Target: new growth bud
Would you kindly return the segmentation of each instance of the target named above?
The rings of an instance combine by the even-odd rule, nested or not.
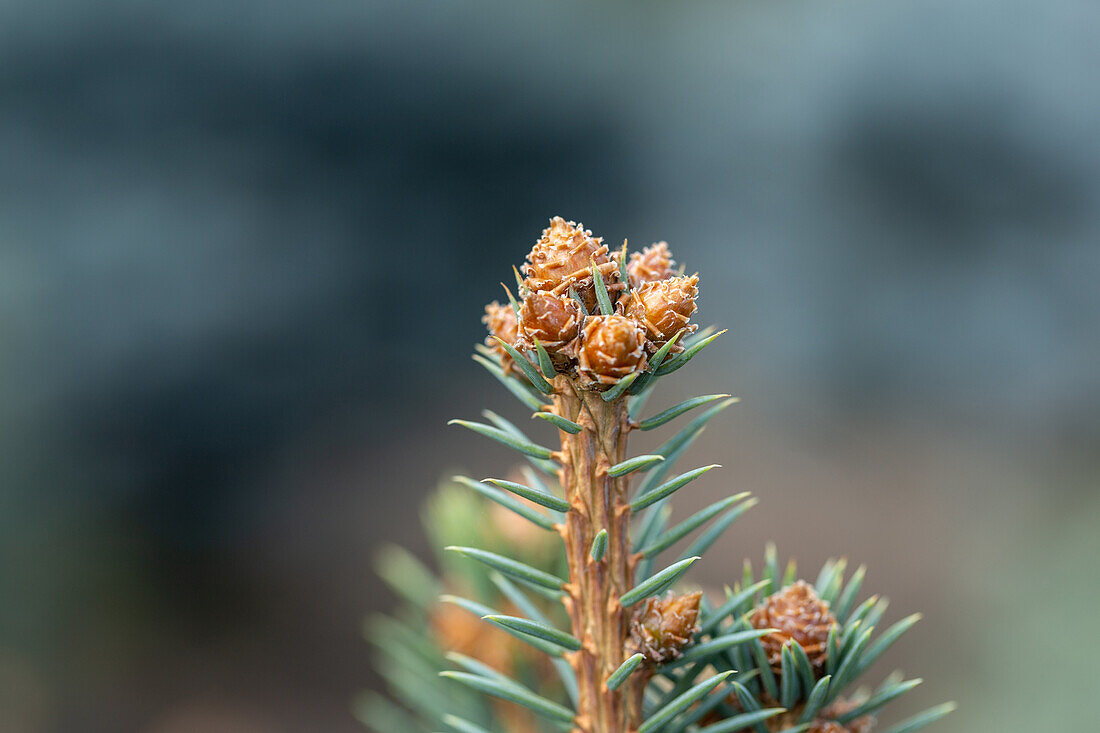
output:
[[[827,641],[830,628],[837,623],[830,610],[828,602],[821,600],[809,584],[800,580],[769,597],[753,612],[750,621],[756,629],[772,628],[778,630],[760,639],[773,670],[780,670],[782,647],[787,641],[792,639],[801,645],[812,665],[819,671],[824,665],[827,653]]]
[[[502,364],[506,369],[511,367],[511,359],[505,350],[492,336],[497,337],[511,345],[516,343],[518,336],[518,322],[516,314],[510,304],[502,305],[498,301],[494,301],[485,306],[485,315],[481,318],[491,336],[485,340],[486,345],[499,355]]]
[[[698,630],[698,621],[701,591],[674,597],[670,592],[665,598],[650,597],[640,607],[631,623],[630,632],[630,653],[641,652],[653,663],[662,664],[680,658],[683,649],[691,642],[693,636]]]
[[[633,299],[629,309],[630,315],[645,326],[649,336],[654,343],[659,345],[666,342],[682,329],[689,331],[695,330],[695,325],[689,325],[690,317],[697,311],[696,299],[698,295],[698,275],[687,277],[673,277],[668,279],[646,283],[632,293]]]
[[[528,261],[521,268],[526,277],[525,283],[532,292],[546,291],[556,295],[567,295],[570,287],[580,295],[590,313],[596,308],[596,295],[591,270],[593,263],[599,268],[610,290],[623,287],[615,282],[616,263],[608,256],[608,247],[602,243],[602,238],[593,238],[590,230],[585,230],[581,224],[566,221],[560,217],[554,217],[527,257]]]
[[[620,315],[587,317],[583,331],[582,341],[578,356],[578,372],[592,384],[610,385],[633,372],[643,370],[646,364],[646,340],[644,327],[631,318]]]
[[[627,265],[627,270],[630,281],[631,287],[638,288],[649,282],[654,282],[666,279],[675,275],[675,263],[672,259],[670,250],[666,242],[662,241],[645,248],[642,252],[636,252],[632,254]]]
[[[521,306],[519,317],[521,329],[520,343],[526,348],[534,348],[536,339],[551,355],[560,351],[575,352],[572,342],[580,335],[582,314],[576,301],[566,295],[556,295],[543,291],[531,292]]]

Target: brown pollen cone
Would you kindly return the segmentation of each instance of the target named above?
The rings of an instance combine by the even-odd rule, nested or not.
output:
[[[519,315],[520,339],[525,347],[533,348],[536,339],[551,354],[564,350],[576,339],[580,332],[582,316],[578,304],[568,295],[556,295],[542,290],[530,293],[521,306]]]
[[[772,628],[778,630],[760,639],[772,667],[778,671],[781,667],[781,651],[784,644],[792,639],[801,645],[814,668],[819,671],[825,663],[829,629],[837,623],[829,608],[829,604],[819,598],[813,588],[804,581],[800,580],[769,597],[752,614],[750,621],[756,629]]]
[[[667,279],[675,275],[675,263],[672,259],[667,242],[661,241],[632,254],[627,265],[627,271],[631,287],[637,288],[648,282],[654,282]]]
[[[644,369],[646,362],[645,347],[646,343],[645,332],[641,325],[629,317],[618,315],[604,316],[591,316],[587,318],[583,329],[582,340],[578,354],[578,370],[590,384],[609,385],[637,370]]]
[[[647,598],[635,614],[630,626],[629,654],[642,652],[650,663],[660,664],[675,660],[681,656],[684,647],[688,645],[699,628],[698,621],[701,592],[697,592],[676,596],[670,594],[663,599],[656,597]]]
[[[512,364],[511,358],[500,344],[492,336],[498,337],[510,345],[515,345],[519,334],[516,313],[510,304],[502,305],[498,301],[494,301],[485,306],[485,314],[482,318],[482,322],[487,326],[490,336],[484,343],[498,354],[505,369],[511,368]]]
[[[669,341],[680,329],[695,330],[695,326],[689,324],[690,317],[697,311],[696,299],[698,295],[698,275],[693,275],[688,277],[674,277],[664,280],[646,283],[633,292],[633,300],[629,308],[630,315],[640,322],[644,324],[651,339],[659,344]]]
[[[620,286],[614,283],[616,266],[608,254],[608,247],[602,243],[602,238],[593,238],[590,230],[585,230],[581,224],[566,221],[560,217],[554,217],[527,257],[528,262],[521,267],[526,278],[525,282],[530,291],[548,291],[558,295],[568,295],[569,288],[573,287],[583,300],[589,312],[595,310],[596,298],[591,272],[593,261],[599,268],[610,290]]]

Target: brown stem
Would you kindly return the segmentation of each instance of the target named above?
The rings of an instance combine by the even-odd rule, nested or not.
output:
[[[554,411],[583,427],[575,436],[561,431],[561,483],[571,507],[560,530],[566,549],[570,581],[566,586],[566,606],[572,620],[572,634],[582,642],[582,648],[567,657],[578,679],[578,712],[574,730],[584,733],[624,733],[635,730],[640,722],[642,686],[628,682],[613,692],[606,687],[605,680],[626,659],[624,648],[629,630],[630,614],[620,606],[619,597],[633,586],[634,562],[630,552],[627,477],[612,478],[607,474],[610,467],[626,458],[626,438],[630,428],[625,399],[604,402],[599,393],[583,389],[567,377],[556,377]],[[590,553],[593,540],[602,528],[608,532],[607,548],[601,561],[592,560]]]

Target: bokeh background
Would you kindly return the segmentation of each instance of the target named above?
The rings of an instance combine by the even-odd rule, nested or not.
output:
[[[460,466],[480,476],[501,472],[511,456],[443,423],[488,407],[519,418],[508,397],[467,356],[483,332],[478,316],[553,214],[580,220],[613,243],[664,240],[702,281],[701,318],[731,331],[668,385],[652,406],[703,392],[732,391],[744,400],[713,423],[686,461],[722,463],[678,509],[686,513],[733,486],[763,499],[701,563],[696,579],[720,584],[771,538],[813,572],[832,553],[871,566],[866,587],[892,597],[891,619],[919,608],[926,616],[889,659],[927,680],[898,712],[952,698],[961,706],[938,731],[1084,730],[1095,724],[1100,478],[1100,9],[1093,0],[895,0],[891,2],[442,2],[198,0],[176,3],[9,0],[0,4],[0,724],[2,732],[283,733],[362,730],[348,712],[355,691],[376,685],[359,620],[395,602],[372,575],[371,553],[396,540],[426,558],[417,505],[439,478]]]

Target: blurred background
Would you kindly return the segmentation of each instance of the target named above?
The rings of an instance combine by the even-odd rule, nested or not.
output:
[[[1086,730],[1095,720],[1100,484],[1100,6],[1090,0],[897,0],[893,2],[525,3],[240,0],[175,3],[10,0],[0,3],[0,724],[2,732],[278,733],[363,730],[348,711],[356,691],[375,686],[360,619],[395,603],[371,572],[372,552],[392,540],[427,558],[417,505],[441,477],[460,467],[481,476],[502,472],[512,456],[444,423],[488,407],[518,419],[515,403],[467,355],[484,333],[478,318],[553,214],[580,220],[614,245],[668,239],[678,260],[702,275],[701,319],[730,331],[653,399],[654,409],[698,393],[730,391],[744,400],[714,422],[685,461],[721,463],[677,509],[688,513],[727,489],[752,490],[763,501],[711,551],[695,579],[720,585],[771,539],[812,574],[829,554],[870,565],[866,589],[892,597],[890,620],[920,609],[926,617],[892,652],[889,662],[927,680],[894,715],[955,698],[961,706],[937,731]]]

